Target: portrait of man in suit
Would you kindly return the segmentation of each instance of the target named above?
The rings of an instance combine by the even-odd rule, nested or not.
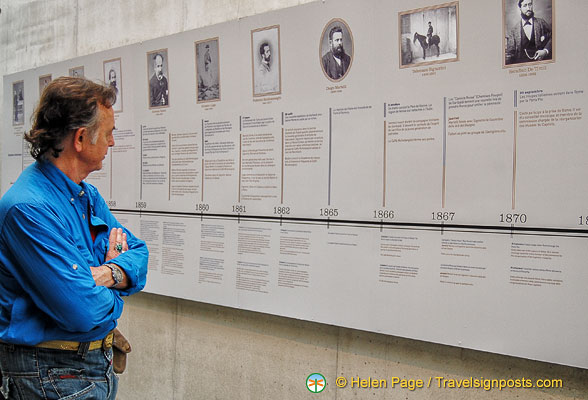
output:
[[[253,96],[261,96],[281,94],[281,78],[280,55],[280,40],[279,25],[269,26],[270,27],[259,28],[251,31],[252,70],[253,74]]]
[[[122,94],[123,96],[122,77],[122,71],[121,58],[117,58],[104,61],[103,66],[104,82],[113,88],[116,94],[115,104],[111,105],[115,113],[121,112],[123,109],[123,101]]]
[[[340,19],[333,19],[328,23],[323,32],[321,40],[321,66],[324,73],[331,81],[341,81],[348,73],[352,63],[353,49],[353,44],[350,30],[346,23]]]
[[[553,59],[553,51],[551,18],[551,1],[542,0],[506,0],[505,11],[515,15],[507,29],[505,47],[505,65],[529,63]],[[549,15],[541,15],[547,19],[536,16],[537,7]]]
[[[169,91],[168,70],[169,72],[168,64],[167,49],[162,49],[147,54],[149,79],[149,104],[150,108],[168,107],[170,94]]]

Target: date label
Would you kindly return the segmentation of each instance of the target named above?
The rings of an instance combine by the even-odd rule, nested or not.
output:
[[[395,215],[393,210],[384,209],[380,209],[378,210],[374,210],[373,213],[373,218],[385,220],[390,220],[395,218]]]
[[[291,211],[290,207],[286,206],[276,206],[278,207],[274,207],[273,213],[275,214],[273,215],[290,215]]]
[[[246,213],[246,207],[243,205],[233,205],[232,208],[232,212],[237,213]]]
[[[198,212],[206,212],[210,210],[209,204],[205,204],[199,203],[195,205],[195,210]]]
[[[432,220],[435,221],[453,221],[456,213],[454,212],[438,211],[436,212],[432,212]]]
[[[320,216],[323,217],[337,217],[339,214],[339,212],[337,208],[321,208],[320,211]]]
[[[502,223],[514,224],[518,223],[523,224],[527,222],[527,215],[523,213],[501,213],[499,217],[499,222]]]

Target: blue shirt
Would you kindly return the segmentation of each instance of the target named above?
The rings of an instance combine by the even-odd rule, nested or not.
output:
[[[50,340],[92,341],[103,338],[115,327],[123,309],[122,295],[129,295],[142,289],[146,282],[148,251],[145,243],[125,228],[129,250],[110,261],[123,269],[129,279],[129,287],[123,291],[96,285],[89,267],[104,264],[110,230],[114,227],[122,227],[112,214],[96,188],[84,182],[78,185],[51,163],[37,161],[26,169],[0,200],[0,340],[9,343],[31,345]],[[89,223],[95,228],[96,240],[92,240]]]

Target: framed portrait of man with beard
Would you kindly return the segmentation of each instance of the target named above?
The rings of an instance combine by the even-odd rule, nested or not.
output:
[[[103,72],[104,82],[110,86],[114,89],[116,94],[116,98],[115,102],[112,106],[115,113],[121,112],[123,111],[122,82],[122,71],[121,58],[107,60],[103,62]]]
[[[344,20],[336,18],[329,21],[323,30],[319,48],[320,63],[323,72],[328,79],[334,82],[338,82],[344,79],[349,72],[352,64],[354,51],[353,38],[350,28]]]
[[[503,0],[503,30],[505,39],[503,43],[504,47],[504,60],[503,67],[518,66],[543,62],[554,62],[555,58],[553,4],[553,0]]]
[[[280,28],[278,24],[272,26],[251,30],[252,70],[253,92],[253,97],[281,94],[281,74],[280,51]]]

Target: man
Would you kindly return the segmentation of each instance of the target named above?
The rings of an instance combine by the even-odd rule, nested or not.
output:
[[[204,59],[205,65],[212,62],[212,59],[210,53],[210,48],[209,44],[206,44],[205,47],[206,51],[205,49]]]
[[[116,97],[113,104],[112,105],[113,111],[118,112],[122,110],[122,104],[119,100],[119,90],[117,84],[117,77],[116,72],[113,67],[109,71],[108,79],[109,83],[109,86],[114,89],[116,96]]]
[[[204,55],[204,71],[199,71],[198,78],[198,100],[209,100],[218,99],[219,95],[218,86],[218,82],[210,66],[212,60],[209,49],[208,43],[205,47],[206,51]]]
[[[329,42],[330,50],[322,58],[323,69],[328,76],[333,80],[339,80],[344,77],[351,63],[351,59],[345,52],[343,44],[343,37],[342,28],[338,26],[334,26],[329,33]]]
[[[18,103],[18,94],[16,90],[13,90],[14,94],[13,99],[13,117],[14,115],[13,123],[19,123]]]
[[[118,95],[118,91],[116,75],[116,72],[112,67],[109,71],[109,85],[115,90],[115,94]]]
[[[269,74],[270,73],[270,69],[271,51],[269,44],[265,42],[261,44],[259,49],[260,53],[260,59],[259,70],[262,74],[263,75]]]
[[[428,24],[427,39],[427,44],[429,47],[431,43],[434,30],[433,29],[432,24],[429,20]]]
[[[262,42],[259,47],[260,61],[257,70],[255,90],[256,94],[272,93],[278,91],[278,75],[271,69],[271,49],[268,42]]]
[[[533,0],[518,0],[518,6],[520,14],[520,22],[510,29],[507,35],[507,39],[505,57],[505,64],[511,64],[536,61],[547,60],[552,59],[552,39],[551,26],[544,20],[534,16],[533,7]]]
[[[34,115],[33,128],[25,136],[36,162],[29,166],[0,200],[0,373],[2,377],[0,395],[8,399],[71,398],[115,399],[118,379],[112,371],[112,333],[123,310],[122,295],[129,295],[142,289],[146,281],[148,253],[145,243],[119,224],[94,186],[82,181],[92,172],[100,169],[109,148],[113,146],[114,114],[111,106],[115,98],[113,88],[94,83],[84,78],[62,77],[50,83],[44,91]]]
[[[169,95],[167,78],[163,74],[163,65],[164,59],[162,54],[158,53],[153,57],[154,65],[154,73],[150,80],[150,103],[151,107],[160,107],[168,105],[169,103],[168,97]]]

